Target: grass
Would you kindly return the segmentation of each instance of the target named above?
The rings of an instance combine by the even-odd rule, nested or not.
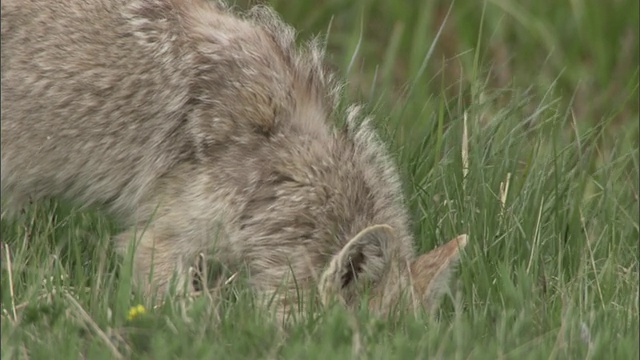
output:
[[[471,235],[450,297],[445,300],[437,318],[404,316],[400,319],[376,320],[364,311],[351,315],[336,307],[297,324],[286,333],[280,333],[261,318],[241,280],[222,287],[215,298],[171,299],[156,309],[131,288],[126,265],[121,269],[109,239],[118,229],[117,224],[95,209],[81,210],[63,202],[52,201],[33,204],[18,219],[2,219],[2,359],[235,358],[497,359],[630,359],[639,357],[638,96],[638,3],[630,0],[603,2],[541,0],[520,2],[505,0],[453,3],[442,1],[327,0],[312,2],[271,1],[274,7],[306,37],[330,29],[328,48],[330,60],[349,81],[346,97],[367,103],[399,163],[414,223],[417,249],[425,251],[464,231]],[[130,318],[130,308],[145,304],[145,312]]]

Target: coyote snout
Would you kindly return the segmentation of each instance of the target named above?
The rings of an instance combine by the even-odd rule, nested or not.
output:
[[[353,106],[344,112],[337,110],[341,84],[323,64],[323,49],[315,40],[299,49],[295,46],[294,32],[266,7],[256,7],[246,13],[233,13],[222,4],[201,0],[2,0],[2,184],[3,210],[19,209],[26,200],[54,196],[71,199],[82,205],[101,204],[129,228],[114,238],[122,251],[135,239],[134,270],[142,288],[165,290],[175,272],[179,285],[189,286],[189,268],[199,253],[207,252],[229,269],[246,266],[254,292],[269,297],[275,294],[279,312],[288,311],[287,299],[318,288],[321,300],[341,299],[346,305],[355,305],[366,290],[370,293],[370,307],[384,313],[401,297],[408,297],[413,305],[434,308],[467,237],[462,235],[427,254],[416,256],[397,170],[366,117]]]

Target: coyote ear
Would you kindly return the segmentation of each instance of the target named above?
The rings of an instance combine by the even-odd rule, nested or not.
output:
[[[385,256],[388,243],[392,240],[394,236],[392,228],[387,225],[375,225],[366,228],[360,232],[346,244],[338,254],[334,256],[320,278],[319,289],[322,301],[326,304],[331,296],[338,294],[360,276],[366,275],[374,277],[382,272],[386,262]]]
[[[414,291],[428,311],[432,312],[436,309],[443,294],[447,291],[447,287],[453,270],[458,263],[460,250],[466,246],[467,242],[467,234],[462,234],[431,251],[416,258],[411,264],[410,268]]]

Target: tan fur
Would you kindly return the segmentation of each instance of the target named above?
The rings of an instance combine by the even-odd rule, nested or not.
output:
[[[138,239],[133,268],[143,282],[153,267],[151,284],[163,290],[176,269],[180,285],[188,283],[188,269],[199,252],[210,252],[217,261],[232,269],[247,265],[255,293],[270,296],[283,285],[276,302],[281,313],[297,294],[310,293],[318,282],[324,302],[336,294],[346,305],[355,305],[365,286],[372,287],[371,307],[383,313],[403,294],[412,294],[414,301],[432,308],[458,256],[459,238],[431,253],[416,258],[397,171],[369,123],[353,106],[344,113],[336,111],[340,85],[324,67],[322,49],[314,42],[298,50],[294,44],[294,32],[266,7],[257,7],[244,14],[234,14],[221,4],[198,0],[2,0],[2,187],[3,213],[20,209],[27,200],[53,196],[71,199],[81,205],[102,204],[131,229],[115,237],[122,251],[131,239]],[[337,118],[347,119],[344,128],[332,125]]]

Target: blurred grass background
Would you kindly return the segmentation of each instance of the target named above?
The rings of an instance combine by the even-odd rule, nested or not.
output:
[[[445,91],[449,96],[463,94],[466,106],[472,101],[473,86],[480,82],[486,90],[516,87],[527,90],[537,99],[544,97],[552,84],[570,107],[581,126],[591,126],[610,121],[617,123],[636,120],[638,113],[638,2],[629,0],[602,2],[579,0],[556,1],[550,0],[532,1],[489,0],[485,1],[397,1],[379,0],[295,2],[276,0],[265,3],[274,7],[285,19],[296,27],[303,38],[330,30],[328,49],[337,67],[348,73],[353,92],[371,100],[383,95],[388,106],[396,102],[408,80],[423,85],[416,97],[426,100]],[[442,32],[425,67],[425,57],[441,27]],[[479,64],[483,64],[483,78],[479,78]],[[245,0],[241,7],[257,3]],[[357,53],[354,58],[345,55]]]
[[[262,320],[252,304],[250,293],[241,283],[225,287],[215,298],[171,299],[157,309],[132,289],[126,264],[121,270],[109,240],[119,226],[95,209],[80,210],[65,202],[53,201],[34,204],[19,219],[2,219],[2,344],[3,359],[87,358],[198,359],[331,359],[634,359],[640,356],[638,328],[638,215],[639,138],[638,129],[638,1],[537,0],[436,1],[346,0],[266,1],[299,31],[300,41],[328,33],[327,58],[348,82],[346,98],[366,104],[399,163],[414,223],[417,249],[425,251],[464,231],[471,235],[449,298],[445,300],[437,319],[406,316],[395,321],[375,320],[363,310],[352,316],[337,307],[302,322],[283,335]],[[146,313],[128,320],[128,310],[140,303],[146,305]],[[257,2],[238,0],[237,7],[243,9]]]

